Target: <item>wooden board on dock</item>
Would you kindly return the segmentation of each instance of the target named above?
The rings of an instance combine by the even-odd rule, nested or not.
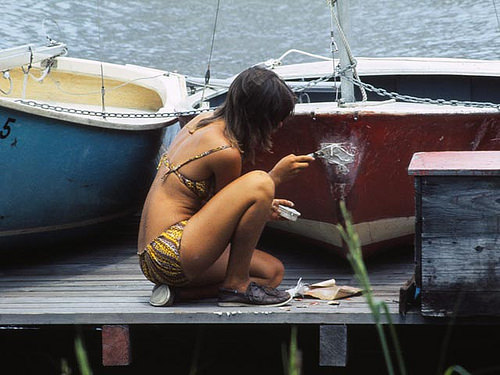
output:
[[[457,151],[453,152],[422,152],[414,155],[409,167],[409,174],[415,176],[417,222],[416,231],[416,257],[418,265],[417,282],[422,292],[422,314],[428,316],[500,316],[500,151]]]
[[[131,218],[107,235],[85,243],[66,245],[57,250],[47,250],[32,256],[27,252],[1,263],[0,269],[0,326],[10,325],[113,324],[326,324],[373,324],[373,319],[363,296],[340,300],[338,305],[330,305],[325,301],[312,299],[294,300],[291,305],[279,308],[259,307],[224,308],[217,306],[215,299],[176,303],[173,307],[156,308],[149,305],[148,301],[153,285],[141,274],[136,253],[137,218]],[[269,232],[263,236],[262,247],[280,258],[285,263],[286,273],[282,288],[293,287],[301,276],[306,284],[334,278],[338,285],[358,286],[348,262],[324,251],[296,241],[287,241],[286,237],[278,237]],[[411,249],[404,249],[367,262],[368,269],[376,298],[387,302],[395,323],[409,324],[422,322],[420,315],[415,313],[402,316],[398,314],[399,289],[415,270]]]

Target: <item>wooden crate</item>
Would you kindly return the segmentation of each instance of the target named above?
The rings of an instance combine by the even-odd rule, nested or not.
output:
[[[421,311],[424,316],[459,316],[482,315],[500,316],[500,151],[472,151],[470,152],[428,152],[414,154],[409,167],[409,174],[415,176],[416,201],[416,282],[421,291]]]

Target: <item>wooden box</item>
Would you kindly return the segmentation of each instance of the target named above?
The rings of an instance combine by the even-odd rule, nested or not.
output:
[[[500,316],[500,151],[472,151],[470,152],[428,152],[414,154],[409,167],[409,174],[415,176],[416,201],[416,283],[421,292],[421,313],[427,316],[460,316],[483,315]]]

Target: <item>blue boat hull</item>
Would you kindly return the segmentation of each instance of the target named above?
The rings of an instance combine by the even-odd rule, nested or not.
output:
[[[103,223],[136,211],[141,207],[154,173],[154,161],[160,146],[163,129],[143,130],[119,130],[77,124],[0,107],[0,251],[25,243],[26,239],[33,241],[57,238],[59,233],[76,231]]]

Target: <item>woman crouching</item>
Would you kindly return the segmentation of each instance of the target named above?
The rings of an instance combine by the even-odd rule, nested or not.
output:
[[[274,72],[263,68],[253,67],[239,74],[230,86],[225,103],[214,112],[197,116],[179,132],[161,159],[156,176],[146,199],[142,214],[138,242],[141,269],[146,277],[156,284],[149,302],[155,306],[167,306],[172,304],[175,290],[176,299],[195,299],[218,296],[218,304],[222,306],[244,306],[255,305],[278,306],[286,304],[292,297],[286,292],[277,290],[284,273],[283,264],[276,258],[255,248],[267,221],[278,219],[277,204],[292,206],[293,202],[274,198],[275,187],[295,176],[313,161],[314,157],[289,155],[280,160],[270,172],[254,171],[241,175],[243,158],[253,161],[256,151],[270,151],[271,137],[293,111],[295,100],[293,92]]]

